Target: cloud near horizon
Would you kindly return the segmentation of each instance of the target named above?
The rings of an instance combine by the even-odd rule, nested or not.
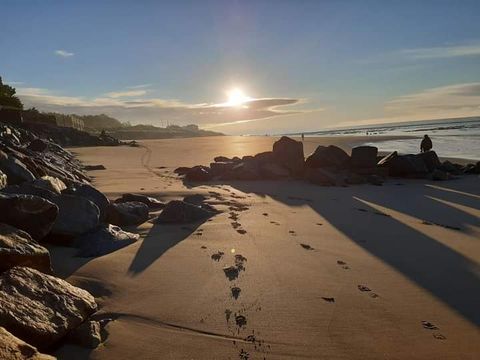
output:
[[[75,55],[73,52],[71,52],[61,49],[55,50],[55,55],[66,58],[69,57],[71,57]]]
[[[134,90],[110,92],[101,97],[91,98],[58,95],[46,89],[38,88],[17,88],[17,92],[26,108],[34,107],[42,111],[84,115],[105,113],[122,121],[128,121],[134,124],[142,123],[159,125],[166,121],[176,125],[197,124],[204,128],[212,128],[246,122],[257,121],[277,116],[300,113],[304,110],[291,110],[279,109],[279,107],[301,104],[302,100],[293,98],[264,98],[252,99],[237,107],[233,107],[225,103],[210,103],[190,104],[177,100],[150,98],[142,98],[141,96],[146,94],[147,90]]]

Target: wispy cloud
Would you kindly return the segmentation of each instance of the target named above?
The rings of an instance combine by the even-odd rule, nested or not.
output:
[[[140,89],[147,88],[151,86],[151,84],[138,84],[140,85],[129,86],[126,88],[131,89]]]
[[[145,95],[147,91],[145,90],[130,90],[130,91],[110,92],[106,94],[108,96],[113,98],[128,97],[136,97],[140,96]]]
[[[476,56],[480,56],[480,43],[471,43],[473,44],[459,45],[454,45],[434,47],[421,48],[407,49],[402,50],[399,52],[407,58],[415,60],[431,59],[452,58],[457,57]]]
[[[67,51],[62,49],[55,50],[55,55],[66,58],[74,56],[75,54],[72,52]]]
[[[171,123],[184,124],[195,123],[205,127],[214,127],[261,120],[278,116],[300,113],[306,110],[287,110],[282,107],[300,104],[301,99],[289,98],[266,98],[252,99],[240,106],[235,107],[222,103],[204,103],[190,104],[174,99],[144,98],[145,90],[136,90],[120,92],[111,92],[102,97],[93,98],[66,96],[41,88],[17,88],[18,93],[26,107],[35,107],[39,110],[81,114],[94,114],[105,113],[124,121],[129,121],[133,123],[143,123],[160,124],[162,120],[168,119]]]
[[[4,80],[4,83],[11,85],[23,85],[24,83],[25,82],[17,81],[12,81]]]

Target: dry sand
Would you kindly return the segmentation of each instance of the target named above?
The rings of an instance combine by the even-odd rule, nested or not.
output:
[[[362,185],[345,188],[320,187],[297,181],[269,182],[236,182],[187,187],[172,173],[175,167],[209,163],[214,156],[246,155],[269,150],[275,139],[266,137],[222,137],[207,138],[141,141],[145,147],[93,148],[73,149],[86,164],[104,164],[108,170],[90,172],[97,187],[111,198],[125,192],[145,193],[166,201],[196,192],[211,196],[209,201],[226,211],[204,223],[187,227],[145,224],[136,229],[143,237],[139,242],[109,255],[89,260],[74,258],[72,249],[52,248],[54,268],[73,283],[89,289],[97,298],[101,306],[100,317],[116,319],[108,324],[109,337],[105,344],[93,351],[71,346],[60,347],[56,355],[62,359],[469,359],[480,359],[480,219],[480,180],[477,175],[447,182],[430,182],[422,180],[390,180],[382,187]],[[338,144],[345,148],[361,142],[362,138],[306,138],[305,150],[308,155],[318,144]],[[228,280],[223,267],[235,265],[235,254],[243,265],[236,279]],[[434,223],[458,228],[445,228]]]

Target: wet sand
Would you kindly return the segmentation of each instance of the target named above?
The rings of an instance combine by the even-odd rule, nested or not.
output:
[[[176,167],[209,163],[216,155],[239,156],[270,150],[275,139],[266,137],[222,137],[208,138],[142,141],[143,148],[84,148],[72,150],[87,164],[104,164],[107,170],[90,172],[98,188],[112,198],[124,192],[146,193],[164,201],[198,193],[208,195],[208,202],[224,211],[209,221],[183,226],[146,223],[137,228],[125,228],[142,233],[140,241],[117,252],[95,259],[73,258],[74,249],[52,247],[53,267],[71,282],[88,289],[96,296],[101,308],[98,317],[115,319],[107,327],[109,336],[105,344],[92,351],[70,346],[61,347],[56,354],[60,359],[448,359],[478,359],[480,355],[480,268],[480,180],[477,175],[446,182],[390,179],[383,187],[364,185],[342,188],[317,186],[298,181],[235,182],[188,187],[172,172]],[[359,137],[306,138],[305,153],[310,153],[319,144],[336,144],[346,149],[364,141]]]

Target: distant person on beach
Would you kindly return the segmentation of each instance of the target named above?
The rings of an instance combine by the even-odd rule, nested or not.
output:
[[[304,133],[302,133],[301,135],[302,143],[304,140]]]
[[[432,142],[428,135],[424,135],[424,137],[422,141],[420,146],[421,152],[426,152],[432,149]]]

